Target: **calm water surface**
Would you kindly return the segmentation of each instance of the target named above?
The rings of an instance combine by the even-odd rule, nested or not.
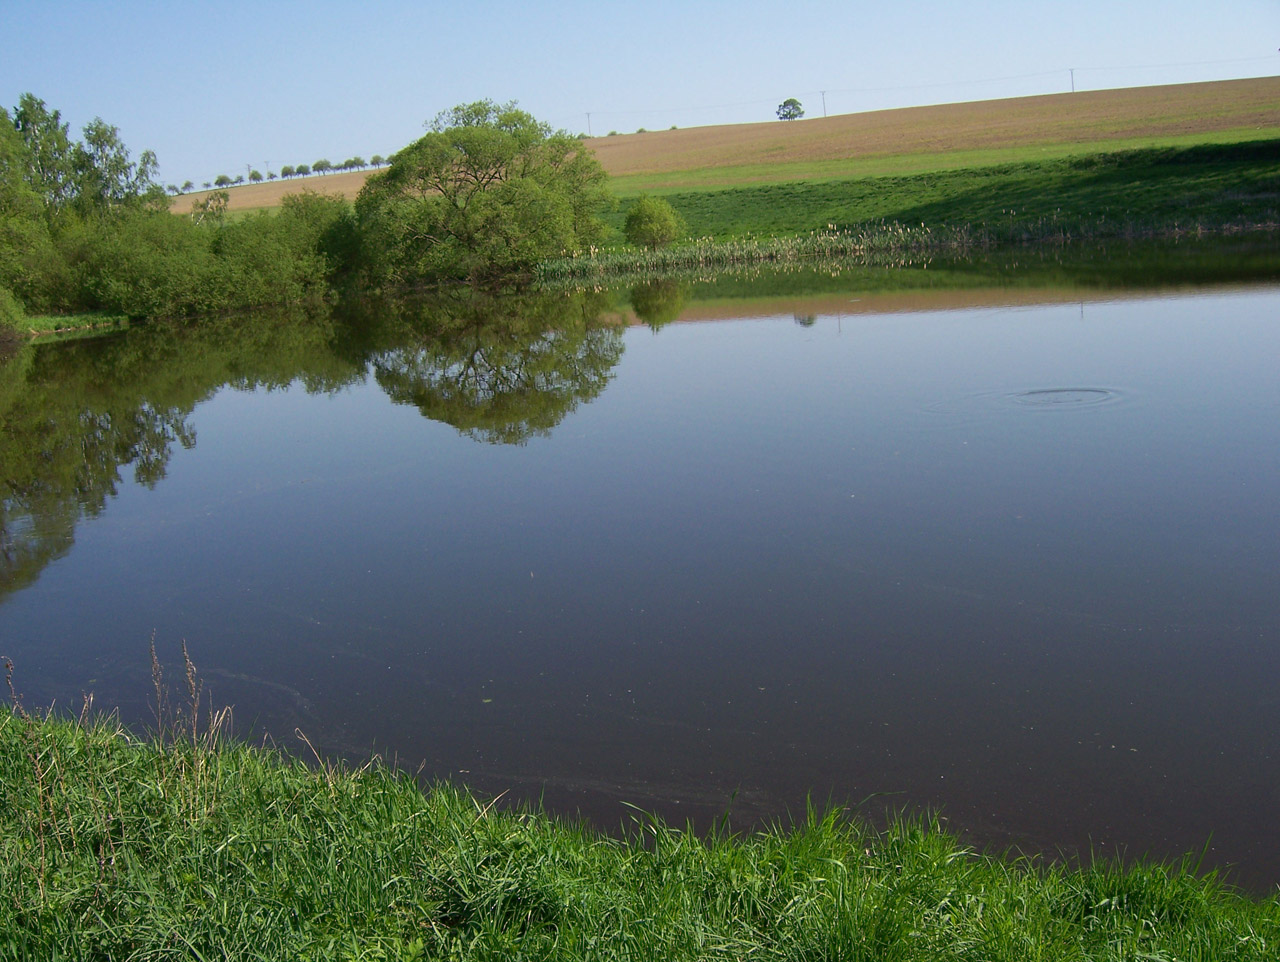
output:
[[[784,303],[682,311],[711,319],[591,331],[582,341],[449,347],[418,337],[333,351],[319,372],[266,374],[233,357],[206,384],[183,368],[194,348],[151,356],[143,333],[107,344],[41,348],[4,425],[13,452],[40,446],[39,402],[101,435],[99,478],[85,466],[9,488],[0,652],[13,658],[28,703],[78,705],[80,691],[145,723],[150,636],[171,666],[184,639],[216,701],[233,703],[240,733],[265,732],[294,750],[296,728],[329,753],[387,752],[408,766],[616,825],[629,816],[623,801],[701,823],[731,807],[736,825],[802,811],[807,797],[858,804],[874,817],[895,806],[934,807],[979,842],[1032,850],[1174,855],[1208,846],[1207,861],[1253,887],[1280,883],[1280,484],[1280,285],[1036,302],[1032,296],[896,305],[852,292]],[[111,378],[128,381],[140,402],[109,399]]]

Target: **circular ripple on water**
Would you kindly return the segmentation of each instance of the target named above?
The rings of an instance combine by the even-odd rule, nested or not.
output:
[[[1012,395],[1012,399],[1018,403],[1030,406],[1047,407],[1064,407],[1096,405],[1115,400],[1119,396],[1117,392],[1111,390],[1098,388],[1052,388],[1025,391]]]

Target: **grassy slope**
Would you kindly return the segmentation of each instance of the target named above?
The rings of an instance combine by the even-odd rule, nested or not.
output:
[[[1037,226],[1058,221],[1072,228],[1106,219],[1142,228],[1201,221],[1219,224],[1275,221],[1280,215],[1280,138],[1239,144],[1146,150],[843,181],[801,181],[708,191],[698,190],[670,193],[665,197],[686,218],[692,235],[725,238],[752,232],[779,235],[869,223],[882,220],[935,227],[971,225],[1003,234],[1022,232],[1043,233]],[[611,217],[619,228],[623,214],[621,210]]]
[[[1064,868],[974,853],[930,823],[904,823],[881,833],[843,815],[816,816],[792,830],[702,839],[638,815],[627,838],[608,838],[536,813],[505,813],[446,787],[423,793],[409,779],[372,764],[358,771],[319,770],[184,730],[165,744],[139,743],[106,723],[82,725],[19,717],[0,707],[0,959],[250,958],[273,959],[663,959],[748,958],[874,960],[1106,960],[1135,959],[1270,960],[1280,951],[1280,898],[1251,899],[1182,866]]]

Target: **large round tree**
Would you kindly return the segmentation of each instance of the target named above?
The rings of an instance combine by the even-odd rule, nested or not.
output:
[[[453,278],[492,282],[527,274],[539,260],[582,249],[598,239],[603,226],[597,214],[608,200],[605,172],[592,153],[566,131],[554,131],[511,103],[501,105],[487,100],[454,108],[436,117],[425,136],[396,153],[388,169],[369,178],[356,202],[369,277],[376,283],[392,284]]]

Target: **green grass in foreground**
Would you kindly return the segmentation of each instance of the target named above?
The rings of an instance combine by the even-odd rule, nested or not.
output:
[[[1067,868],[974,853],[927,821],[903,822],[880,833],[838,812],[812,816],[794,829],[702,838],[637,814],[627,838],[610,838],[537,812],[507,813],[451,787],[421,791],[410,778],[373,762],[360,769],[311,769],[268,752],[225,742],[182,721],[163,741],[140,742],[108,721],[78,723],[24,715],[0,708],[0,959],[370,959],[691,960],[695,959],[966,960],[1272,960],[1280,956],[1280,899],[1253,900],[1181,866]]]

